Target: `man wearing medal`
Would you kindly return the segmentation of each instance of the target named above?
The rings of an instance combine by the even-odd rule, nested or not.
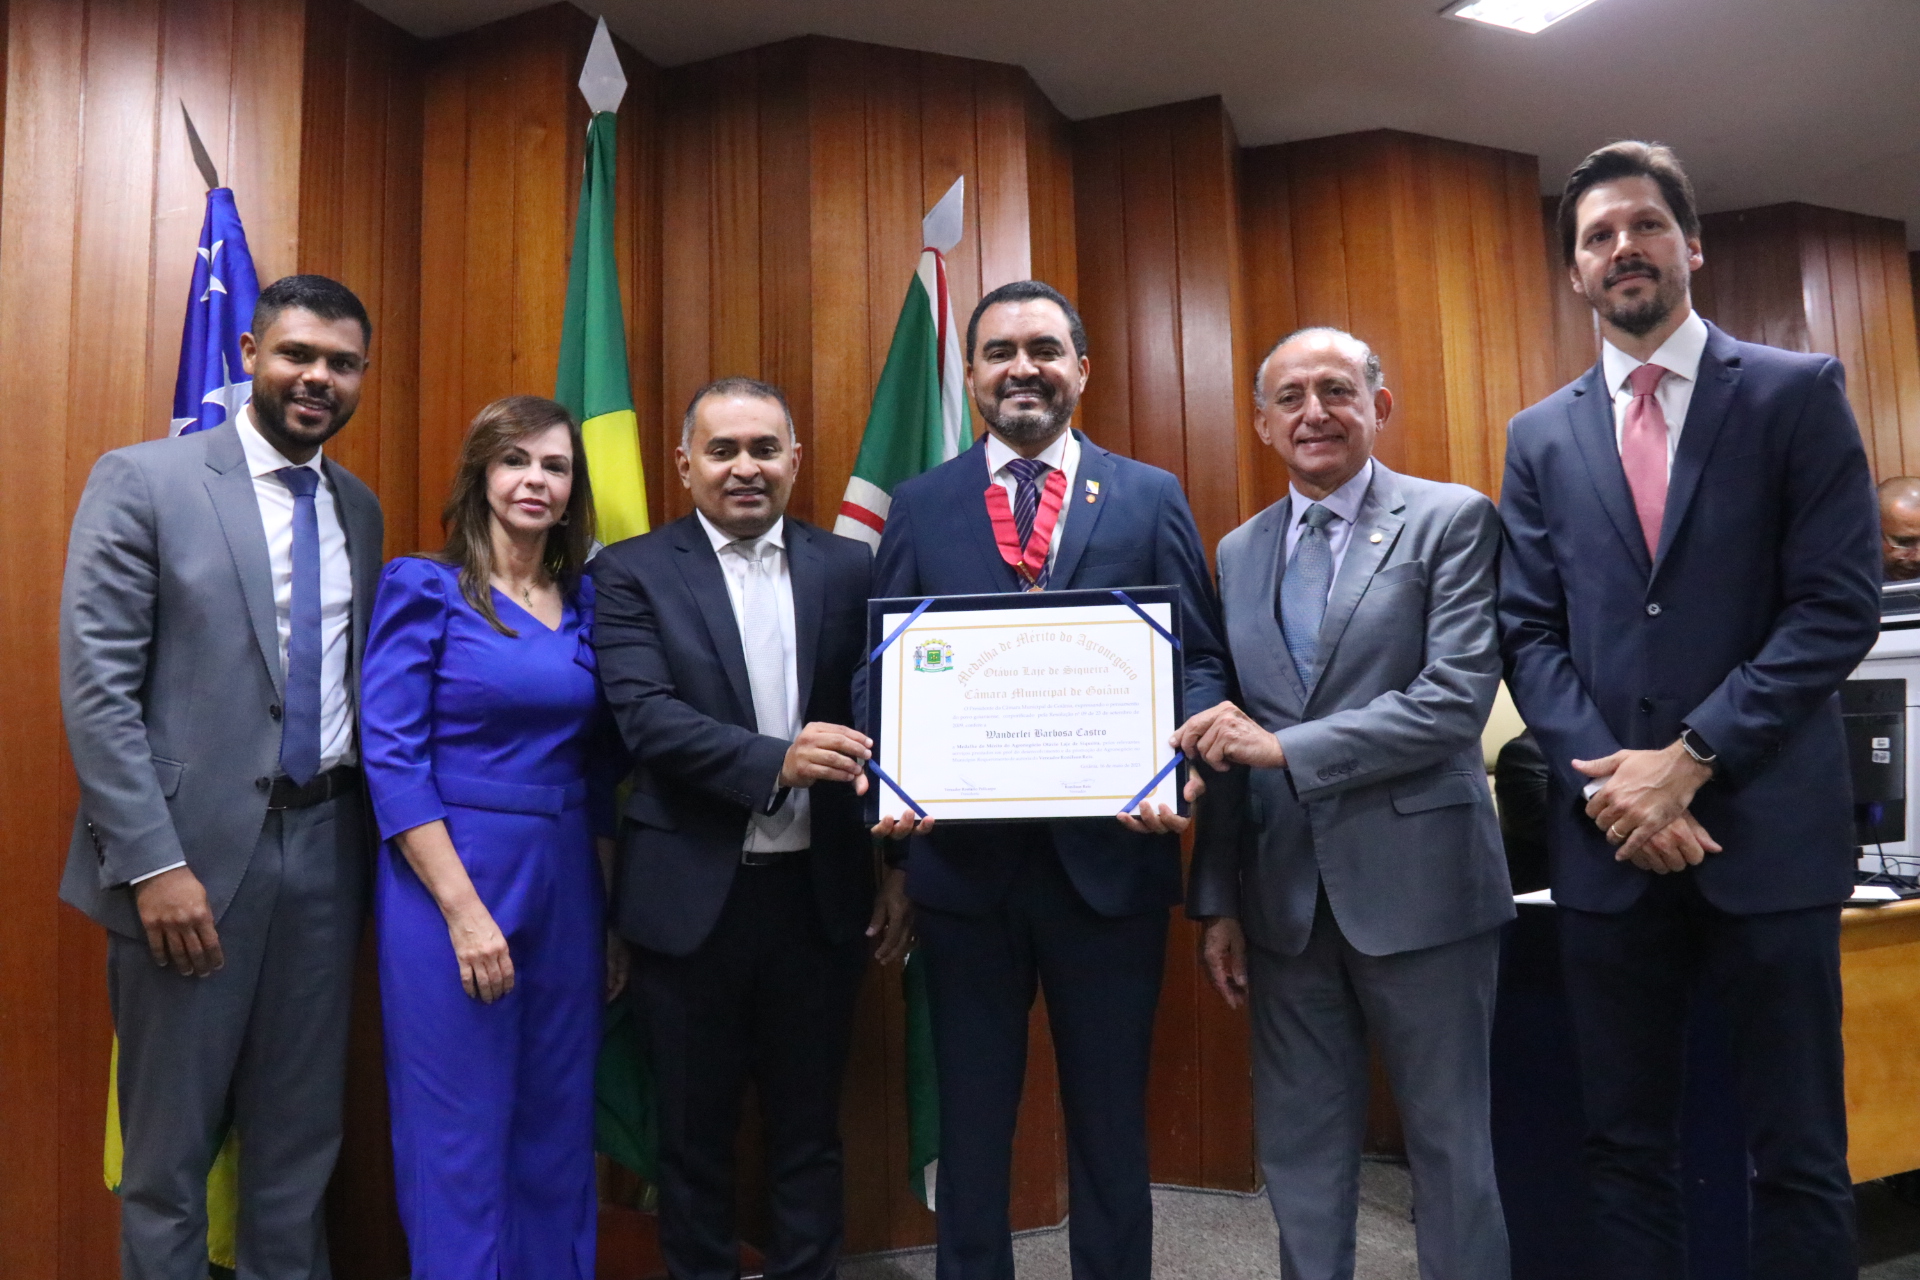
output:
[[[1142,816],[942,826],[883,807],[877,833],[909,840],[905,866],[928,975],[941,1120],[938,1271],[943,1280],[1014,1280],[1008,1205],[1012,1140],[1025,1068],[1028,1016],[1037,989],[1044,989],[1056,1053],[1068,1145],[1071,1254],[1078,1280],[1147,1280],[1152,1257],[1145,1095],[1170,908],[1181,900],[1180,818],[1162,806]],[[989,431],[972,449],[895,490],[874,572],[876,597],[1179,586],[1186,706],[1209,708],[1228,696],[1228,677],[1217,604],[1198,532],[1178,481],[1169,473],[1106,451],[1069,426],[1088,376],[1085,329],[1069,301],[1044,283],[1022,280],[987,293],[969,321],[966,354],[970,394]]]

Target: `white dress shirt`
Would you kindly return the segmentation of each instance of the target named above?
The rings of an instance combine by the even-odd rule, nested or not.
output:
[[[1283,565],[1290,564],[1297,544],[1305,528],[1304,516],[1309,506],[1317,501],[1335,516],[1324,528],[1332,558],[1333,572],[1329,579],[1329,597],[1333,582],[1338,578],[1357,518],[1374,474],[1374,464],[1370,456],[1356,475],[1324,499],[1313,499],[1301,493],[1297,487],[1290,485],[1291,519],[1287,530]]]
[[[1057,556],[1066,522],[1075,501],[1074,486],[1080,454],[1078,442],[1070,426],[1034,458],[1065,474],[1066,486],[1060,513],[1052,532],[1048,555],[1049,563]],[[991,479],[1007,492],[1010,508],[1016,498],[1017,480],[1007,464],[1021,456],[998,437],[989,432],[986,439],[987,463]]]
[[[322,477],[315,494],[320,548],[320,583],[322,636],[320,769],[324,771],[354,759],[353,718],[347,683],[353,602],[351,566],[336,500],[321,464],[322,454],[318,452],[304,465]],[[237,416],[236,425],[254,486],[269,553],[282,674],[286,671],[291,625],[294,494],[274,472],[293,466],[255,427],[251,404]]]
[[[791,721],[783,738],[790,743],[801,728],[804,712],[798,683],[796,628],[791,575],[784,542],[784,516],[752,544],[763,557],[771,546],[770,568],[776,589],[786,681],[786,704],[791,710]],[[746,852],[792,852],[810,846],[810,796],[804,786],[790,790],[784,804],[792,809],[793,820],[776,835],[766,834],[767,816],[758,812],[751,815],[743,848]],[[734,540],[714,526],[703,513],[695,512],[701,526],[708,537],[720,563],[737,627],[744,628],[744,594],[750,563],[733,546]],[[778,794],[778,784],[769,799]]]
[[[322,772],[355,759],[352,710],[347,684],[353,601],[351,566],[337,504],[317,453],[304,465],[321,476],[315,495],[319,537],[322,640],[320,766]],[[252,481],[267,544],[277,624],[279,668],[284,682],[291,628],[293,492],[273,473],[294,465],[265,438],[255,425],[250,403],[234,419]],[[186,864],[182,861],[133,879],[135,884]]]
[[[1617,449],[1621,441],[1625,414],[1633,398],[1627,379],[1643,363],[1652,363],[1668,370],[1653,393],[1667,424],[1667,456],[1669,475],[1696,384],[1698,369],[1708,337],[1708,328],[1697,312],[1691,312],[1647,362],[1638,361],[1604,340],[1601,352],[1602,374],[1612,394]]]

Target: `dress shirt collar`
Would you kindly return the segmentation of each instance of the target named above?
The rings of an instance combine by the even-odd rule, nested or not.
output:
[[[1070,471],[1073,459],[1077,452],[1077,445],[1070,427],[1062,432],[1048,446],[1035,456],[1035,460],[1043,462],[1055,470]],[[989,431],[986,438],[987,464],[990,476],[999,476],[1011,461],[1021,456],[996,435]]]
[[[243,407],[235,422],[250,475],[256,479],[296,465],[308,467],[325,478],[322,466],[322,452],[318,449],[308,462],[301,464],[292,463],[263,435],[255,424],[251,403]]]
[[[1311,499],[1290,484],[1291,512],[1292,523],[1297,526],[1302,522],[1308,506],[1317,501],[1349,525],[1355,524],[1374,473],[1374,464],[1370,456],[1358,472],[1337,490],[1324,499]]]
[[[1694,382],[1708,337],[1707,325],[1697,312],[1690,310],[1688,316],[1646,362],[1638,361],[1606,340],[1602,345],[1602,369],[1609,392],[1614,395],[1620,394],[1632,372],[1643,363],[1652,363],[1668,370],[1669,374]]]
[[[696,516],[717,555],[737,540],[720,530],[701,512],[696,511]],[[768,531],[752,542],[760,554],[769,546],[784,552],[784,516],[780,516]]]

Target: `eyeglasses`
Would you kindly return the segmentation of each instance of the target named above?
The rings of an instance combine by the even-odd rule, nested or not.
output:
[[[1888,548],[1905,552],[1920,552],[1920,534],[1914,535],[1898,536],[1882,532],[1883,541]]]

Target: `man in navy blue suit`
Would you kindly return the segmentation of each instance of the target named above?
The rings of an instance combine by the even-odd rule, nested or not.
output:
[[[1600,361],[1583,377],[1512,419],[1502,500],[1501,625],[1509,686],[1552,767],[1549,844],[1568,995],[1579,1052],[1587,1129],[1585,1156],[1607,1277],[1678,1279],[1687,1273],[1677,1126],[1688,993],[1698,987],[1729,1015],[1752,1168],[1752,1275],[1807,1280],[1856,1274],[1842,1060],[1838,911],[1852,890],[1854,863],[1847,757],[1837,691],[1877,636],[1879,564],[1874,489],[1837,360],[1736,341],[1692,312],[1688,279],[1703,261],[1692,189],[1670,150],[1623,141],[1593,152],[1570,175],[1559,207],[1558,228],[1573,287],[1595,308],[1603,341]]]
[[[911,920],[898,874],[888,874],[875,897],[872,845],[858,806],[869,743],[851,725],[851,681],[862,659],[870,564],[867,547],[784,515],[801,456],[782,392],[755,379],[722,378],[691,398],[675,460],[696,512],[657,531],[607,547],[593,562],[598,605],[594,640],[606,695],[637,766],[624,808],[613,914],[618,931],[633,945],[633,986],[647,1023],[659,1109],[661,1249],[674,1280],[727,1280],[740,1274],[734,1217],[734,1151],[746,1082],[753,1080],[762,1113],[771,1217],[765,1272],[792,1280],[823,1280],[837,1269],[843,1222],[839,1097],[868,938],[884,963],[904,953]]]
[[[1152,1261],[1145,1100],[1154,1013],[1161,983],[1169,910],[1181,898],[1180,819],[1163,809],[1146,817],[914,827],[905,867],[928,974],[941,1119],[937,1189],[940,1280],[1014,1280],[1008,1209],[1011,1147],[1024,1073],[1029,1012],[1037,987],[1044,989],[1056,1051],[1068,1145],[1071,1255],[1075,1280],[1146,1280]],[[983,296],[967,327],[967,373],[973,400],[990,432],[967,452],[897,488],[875,566],[875,596],[894,597],[1168,585],[1181,587],[1186,707],[1210,707],[1227,697],[1226,665],[1215,597],[1197,529],[1175,476],[1102,449],[1069,425],[1088,375],[1084,327],[1069,301],[1044,283],[1022,280]],[[986,494],[996,484],[1006,493],[1018,568],[1002,557]],[[910,826],[887,814],[883,834],[906,834]]]

